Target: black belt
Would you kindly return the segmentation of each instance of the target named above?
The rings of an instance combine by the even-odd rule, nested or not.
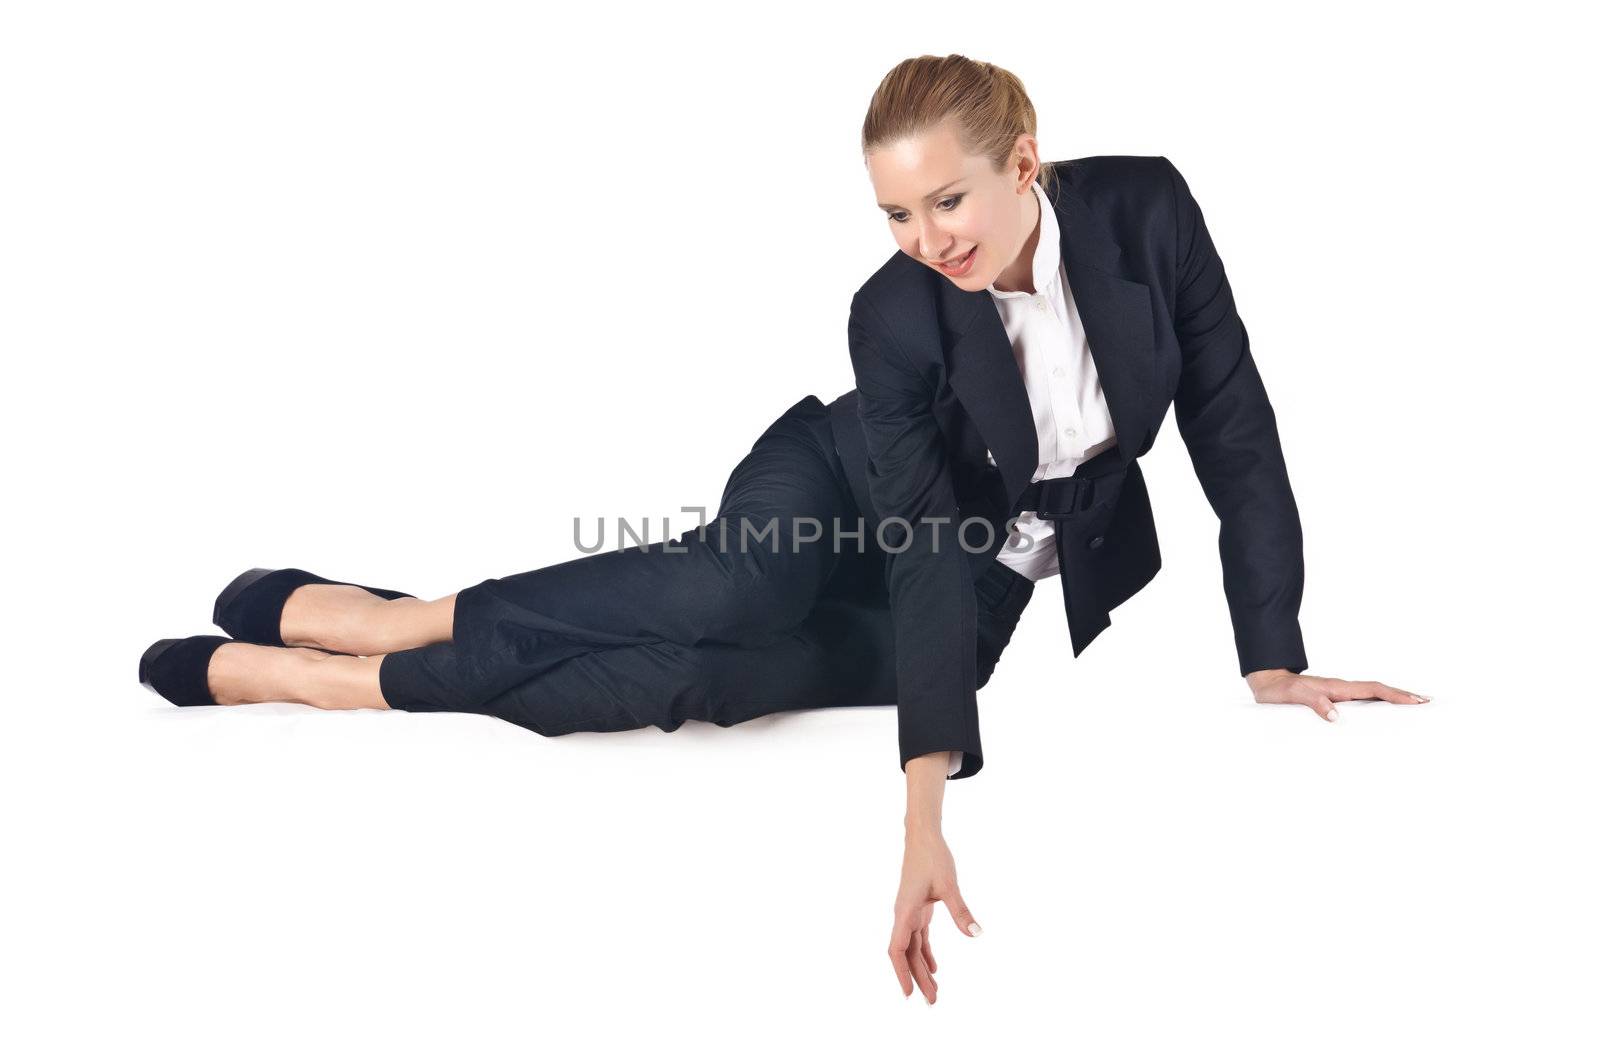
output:
[[[1096,503],[1097,493],[1100,500],[1115,501],[1120,491],[1118,482],[1112,480],[1126,475],[1128,466],[1123,464],[1117,448],[1113,446],[1078,465],[1071,476],[1031,482],[1023,491],[1012,511],[1013,516],[1030,511],[1047,520],[1057,521],[1069,518],[1090,508]]]
[[[1037,512],[1040,519],[1060,520],[1067,519],[1093,507],[1097,492],[1101,501],[1116,501],[1121,485],[1113,481],[1129,473],[1115,447],[1110,447],[1078,465],[1071,474],[1063,479],[1043,479],[1027,484],[1011,512],[1015,516],[1021,516],[1022,512]],[[1102,485],[1097,491],[1093,485],[1097,482]]]
[[[1093,506],[1095,478],[1075,475],[1067,477],[1034,481],[1025,488],[1014,508],[1014,514],[1030,511],[1036,512],[1040,518],[1050,520],[1064,519]]]

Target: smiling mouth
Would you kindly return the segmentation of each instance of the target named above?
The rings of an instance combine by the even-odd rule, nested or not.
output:
[[[936,263],[944,268],[954,268],[959,266],[965,262],[974,253],[976,248],[975,247],[970,250],[958,258]]]

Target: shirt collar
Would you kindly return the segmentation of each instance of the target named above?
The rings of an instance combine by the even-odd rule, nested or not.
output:
[[[1032,262],[1033,284],[1036,293],[1044,294],[1055,281],[1061,262],[1061,254],[1059,224],[1052,205],[1044,194],[1039,184],[1036,180],[1030,186],[1038,201],[1040,210],[1037,243]],[[987,289],[992,296],[1000,298],[1023,298],[1032,296],[1020,291],[999,291],[991,283]]]

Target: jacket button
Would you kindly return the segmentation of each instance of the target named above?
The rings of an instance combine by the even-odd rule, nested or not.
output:
[[[1089,549],[1098,549],[1104,544],[1104,537],[1097,535],[1088,540],[1087,545]]]

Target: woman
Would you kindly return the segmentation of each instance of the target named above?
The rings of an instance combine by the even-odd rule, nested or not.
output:
[[[973,776],[982,766],[974,691],[985,684],[1039,578],[1062,572],[1075,655],[1110,621],[1106,613],[1148,581],[1159,565],[1148,502],[1134,458],[1148,450],[1169,400],[1221,525],[1226,588],[1246,676],[1259,701],[1308,703],[1331,720],[1336,699],[1421,699],[1382,684],[1307,677],[1297,622],[1300,587],[1299,528],[1270,411],[1204,224],[1178,173],[1162,158],[1103,158],[1040,166],[1033,109],[1015,77],[990,65],[952,56],[909,59],[886,77],[869,108],[862,141],[871,180],[900,249],[855,295],[848,332],[858,387],[826,406],[809,395],[780,415],[730,474],[714,520],[673,540],[596,554],[468,588],[436,601],[329,580],[299,569],[246,571],[217,596],[212,619],[231,635],[157,641],[140,660],[140,680],[176,704],[297,701],[320,707],[468,711],[492,714],[547,735],[658,726],[669,732],[691,718],[728,725],[786,708],[899,702],[900,761],[908,782],[906,851],[890,954],[903,992],[937,996],[928,928],[934,901],[944,901],[963,933],[978,934],[937,823],[945,778]]]

